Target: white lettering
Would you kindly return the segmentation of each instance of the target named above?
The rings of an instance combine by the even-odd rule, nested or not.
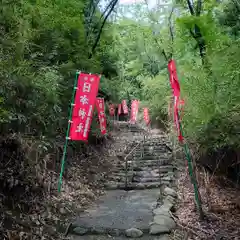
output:
[[[93,108],[91,104],[89,107],[88,116],[86,120],[85,128],[84,129],[83,136],[86,137],[87,135],[88,130],[90,122],[90,117],[92,113],[92,108]]]
[[[83,127],[83,123],[80,123],[77,127],[76,131],[74,132],[80,132],[78,133],[82,132]]]
[[[92,113],[93,107],[91,104],[89,107],[88,116],[91,117]]]
[[[84,118],[86,115],[86,114],[85,110],[80,108],[78,113],[79,117],[81,117],[83,120]]]
[[[80,101],[83,105],[88,104],[88,99],[86,95],[82,96],[80,96]]]
[[[84,82],[83,88],[83,92],[90,92],[91,88],[91,84],[86,82]]]

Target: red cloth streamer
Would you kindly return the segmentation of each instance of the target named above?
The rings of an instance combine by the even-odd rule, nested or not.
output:
[[[149,112],[148,108],[143,108],[144,119],[146,123],[147,126],[150,122]]]
[[[104,100],[103,98],[97,98],[96,103],[96,107],[98,112],[98,116],[100,124],[101,133],[104,135],[106,134],[106,117],[105,113]]]
[[[122,112],[122,105],[120,104],[118,104],[118,114],[119,116]]]
[[[168,68],[170,76],[170,83],[173,90],[173,95],[179,97],[180,97],[180,85],[178,79],[176,68],[176,66],[174,60],[170,60],[168,64]]]
[[[115,114],[115,108],[114,104],[110,104],[109,107],[109,112],[110,116],[114,116]]]
[[[139,105],[139,101],[137,100],[132,100],[131,107],[131,113],[130,122],[132,123],[136,123],[137,119],[138,109]]]
[[[174,121],[177,129],[179,141],[183,141],[183,137],[180,129],[179,120],[180,122],[179,116],[179,112],[180,94],[180,85],[178,79],[176,67],[175,61],[174,60],[170,60],[168,64],[169,75],[170,79],[170,83],[173,91],[174,101]]]
[[[124,114],[128,114],[128,108],[126,100],[122,100],[122,104],[123,112]]]
[[[76,140],[87,141],[92,120],[92,116],[98,91],[100,79],[99,75],[88,74],[84,73],[80,73],[78,79],[77,89],[76,91],[73,111],[72,113],[72,117],[70,129],[70,134],[69,136],[71,140]]]

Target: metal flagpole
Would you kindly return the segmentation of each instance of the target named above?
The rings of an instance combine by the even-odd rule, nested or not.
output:
[[[68,115],[68,126],[67,128],[65,141],[63,153],[61,164],[61,169],[59,177],[58,188],[58,192],[61,192],[62,181],[64,169],[65,163],[67,152],[68,140],[70,139],[69,137],[70,127],[71,125],[72,111],[74,103],[75,96],[77,88],[78,77],[81,72],[80,71],[76,71],[74,83],[74,87],[72,92],[71,103]]]

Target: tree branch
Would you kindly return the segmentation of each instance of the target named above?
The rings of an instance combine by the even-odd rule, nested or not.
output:
[[[91,59],[93,55],[99,41],[100,40],[101,34],[103,30],[105,24],[109,16],[113,10],[116,5],[118,1],[119,0],[114,0],[114,1],[110,9],[105,17],[103,21],[100,29],[98,33],[97,37],[93,46],[90,54],[89,55],[88,59]]]
[[[197,2],[196,15],[196,16],[200,16],[202,8],[202,0],[198,0]]]
[[[190,11],[191,15],[195,16],[193,15],[195,15],[194,8],[190,0],[187,0],[188,7]]]

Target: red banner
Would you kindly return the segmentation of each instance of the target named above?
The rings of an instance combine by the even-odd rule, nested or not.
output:
[[[69,136],[71,140],[78,140],[87,141],[90,128],[92,120],[92,116],[94,108],[100,80],[100,76],[98,75],[88,74],[84,73],[80,73],[78,80],[77,88],[75,96],[74,106],[72,114],[72,118],[70,130],[70,134]]]
[[[118,104],[118,114],[119,116],[122,112],[122,105],[120,104]]]
[[[104,100],[103,98],[97,98],[96,105],[98,113],[98,116],[100,124],[101,133],[104,135],[106,134],[106,117],[105,113]]]
[[[109,104],[108,108],[110,116],[114,116],[115,112],[114,104]]]
[[[122,100],[122,104],[123,112],[124,114],[128,114],[128,108],[126,100]]]
[[[114,116],[115,114],[115,108],[114,104],[110,104],[109,107],[109,112],[110,116]]]
[[[147,126],[150,122],[149,112],[148,108],[143,108],[144,119],[146,123]]]
[[[132,123],[136,123],[137,119],[138,110],[139,102],[138,100],[132,100],[131,107],[131,113],[130,122]]]
[[[168,68],[170,76],[170,83],[173,90],[173,95],[179,97],[180,95],[180,85],[178,79],[176,67],[176,65],[174,61],[175,60],[170,60],[168,64]]]
[[[178,134],[179,141],[183,141],[183,137],[180,129],[179,120],[180,122],[179,115],[180,97],[180,85],[178,79],[176,67],[174,60],[170,60],[168,64],[169,75],[170,79],[170,83],[173,91],[174,101],[174,119]]]

